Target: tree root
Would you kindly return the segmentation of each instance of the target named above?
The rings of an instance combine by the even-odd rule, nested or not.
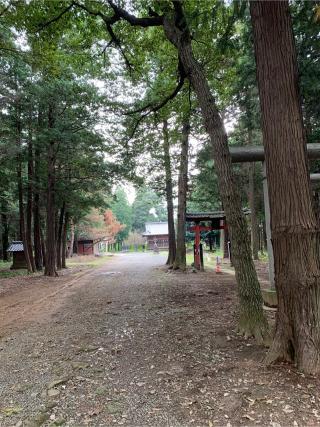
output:
[[[51,277],[59,277],[59,275],[57,271],[55,270],[54,274],[49,274],[45,272],[44,271],[44,276]]]
[[[179,270],[183,272],[187,271],[186,270],[186,265],[182,265],[174,263],[172,267],[173,270],[175,271]]]
[[[264,363],[269,366],[278,362],[291,363],[295,365],[298,370],[306,374],[313,375],[319,375],[320,371],[320,357],[319,350],[312,346],[308,347],[303,350],[301,348],[299,354],[296,353],[291,342],[290,337],[286,337],[285,335],[280,333],[276,333],[275,337],[269,350],[265,358]]]
[[[258,344],[263,345],[269,347],[271,343],[271,336],[269,326],[265,318],[260,319],[254,322],[250,321],[252,322],[241,320],[239,322],[238,328],[238,332],[246,338],[254,337]]]
[[[287,353],[283,351],[277,351],[273,348],[273,344],[272,343],[264,359],[264,363],[267,365],[272,365],[278,362],[281,362],[292,363],[293,361]]]
[[[286,335],[284,331],[276,330],[273,340],[264,360],[265,365],[270,365],[279,362],[294,362],[294,352],[293,347],[290,343],[290,340],[285,338]]]

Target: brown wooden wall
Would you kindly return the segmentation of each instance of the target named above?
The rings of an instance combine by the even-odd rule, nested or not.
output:
[[[78,255],[93,255],[94,253],[94,246],[93,241],[91,241],[87,240],[89,241],[78,241],[78,252],[77,250]]]

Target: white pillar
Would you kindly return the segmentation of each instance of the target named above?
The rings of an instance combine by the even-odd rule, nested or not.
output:
[[[224,252],[225,238],[225,234],[224,229],[220,229],[220,249],[222,253],[222,260],[224,257]],[[224,222],[224,220],[220,220],[220,226],[223,226]]]
[[[263,162],[263,185],[264,201],[265,217],[266,227],[267,247],[269,263],[269,277],[271,288],[274,288],[275,284],[274,273],[274,259],[272,243],[271,237],[271,233],[270,210],[270,205],[269,200],[268,187],[265,162]]]

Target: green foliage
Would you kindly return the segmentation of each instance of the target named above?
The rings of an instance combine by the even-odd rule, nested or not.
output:
[[[207,146],[199,152],[197,160],[196,166],[199,171],[197,175],[193,177],[190,187],[190,192],[187,204],[187,211],[194,212],[203,212],[208,211],[221,210],[221,203],[218,189],[217,178],[214,169],[214,165],[210,155],[211,147]]]
[[[165,209],[161,200],[157,194],[153,191],[145,187],[141,187],[143,188],[138,189],[135,201],[133,202],[132,209],[132,226],[133,230],[141,232],[145,231],[145,223],[151,221],[167,221],[167,215]]]
[[[17,165],[22,164],[23,200],[25,207],[27,200],[27,189],[31,186],[33,194],[39,194],[41,221],[45,236],[48,178],[49,146],[53,144],[55,179],[55,210],[58,211],[65,202],[69,214],[75,223],[85,216],[93,207],[106,208],[105,194],[111,191],[115,177],[121,175],[121,164],[116,164],[107,158],[111,150],[101,132],[103,112],[108,104],[108,100],[101,93],[86,73],[90,71],[91,78],[97,69],[89,66],[88,52],[82,52],[87,67],[79,66],[78,57],[68,56],[64,49],[68,43],[72,44],[75,33],[65,28],[58,32],[51,29],[40,33],[34,32],[37,27],[53,4],[45,2],[32,2],[28,4],[20,2],[11,6],[10,13],[4,14],[1,24],[7,28],[6,39],[0,40],[6,47],[0,61],[2,84],[0,91],[2,104],[1,119],[0,163],[3,171],[0,177],[0,210],[10,218],[9,227],[9,240],[19,237],[19,226],[17,212]],[[31,181],[28,176],[27,165],[30,154],[29,149],[31,145],[32,159],[34,174]],[[18,122],[21,129],[21,145],[16,144]],[[26,47],[23,51],[19,50],[24,43]],[[5,227],[1,223],[1,231]]]
[[[114,200],[110,203],[110,208],[117,219],[120,223],[125,225],[125,228],[117,234],[117,240],[124,241],[128,236],[131,230],[132,224],[132,209],[128,201],[126,193],[124,189],[120,187],[118,187],[115,192],[114,196]]]
[[[303,103],[303,110],[308,140],[308,142],[319,142],[320,138],[320,109],[319,104],[320,82],[318,77],[320,72],[319,53],[320,49],[319,28],[319,22],[316,18],[317,6],[315,2],[306,2],[299,0],[292,3],[291,7],[293,20],[293,25],[296,41],[300,78],[300,87]]]

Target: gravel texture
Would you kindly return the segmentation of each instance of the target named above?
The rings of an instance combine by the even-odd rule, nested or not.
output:
[[[196,273],[168,273],[162,266],[165,260],[162,255],[150,253],[116,255],[101,267],[93,269],[72,270],[61,277],[50,279],[39,276],[22,279],[7,279],[0,286],[0,426],[114,426],[207,426],[270,425],[274,427],[291,425],[300,426],[320,424],[319,380],[301,375],[290,366],[280,365],[266,368],[262,362],[266,350],[251,340],[245,340],[236,333],[236,288],[234,275],[226,271],[218,276],[214,272]]]

